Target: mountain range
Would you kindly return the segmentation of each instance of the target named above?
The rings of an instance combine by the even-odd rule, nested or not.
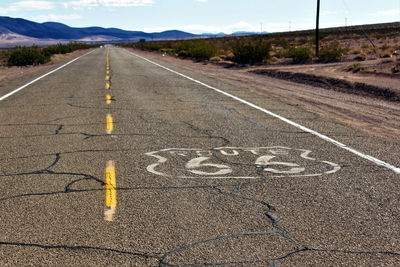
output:
[[[90,27],[80,28],[70,27],[62,23],[52,22],[39,23],[19,18],[13,18],[0,16],[0,47],[12,47],[16,45],[30,45],[32,44],[43,45],[61,42],[77,41],[90,42],[120,42],[137,41],[141,39],[152,40],[181,39],[193,38],[197,35],[181,31],[174,30],[152,33],[148,33],[140,31],[128,31],[115,28]]]
[[[64,43],[72,41],[78,41],[92,43],[133,42],[143,39],[148,40],[172,40],[179,39],[202,38],[220,36],[228,36],[228,34],[222,33],[215,34],[209,33],[200,34],[198,35],[182,31],[172,30],[161,32],[148,33],[141,31],[129,31],[116,28],[89,27],[81,28],[71,27],[61,23],[55,22],[51,22],[39,23],[20,18],[15,18],[0,16],[0,48],[13,47],[19,45],[31,46],[33,44],[42,46],[59,43]],[[243,35],[260,34],[255,32],[236,32],[230,35]],[[265,35],[267,32],[263,32]]]

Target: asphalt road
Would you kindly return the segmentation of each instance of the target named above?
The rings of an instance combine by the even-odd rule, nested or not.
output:
[[[400,178],[394,166],[400,166],[399,141],[379,139],[273,98],[255,93],[213,77],[202,76],[194,70],[189,72],[169,66],[161,67],[121,48],[105,47],[92,52],[0,101],[0,266],[135,266],[220,265],[233,266],[343,265],[400,266]],[[18,88],[11,84],[0,87],[0,97]]]

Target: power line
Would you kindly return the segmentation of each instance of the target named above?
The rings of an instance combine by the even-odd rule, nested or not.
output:
[[[318,58],[319,50],[319,24],[320,8],[320,0],[317,0],[317,9],[316,26],[316,55]]]

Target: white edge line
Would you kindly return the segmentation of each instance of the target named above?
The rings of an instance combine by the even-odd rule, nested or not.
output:
[[[325,135],[319,133],[306,127],[299,124],[279,115],[258,106],[252,103],[230,94],[226,92],[197,80],[178,72],[161,65],[148,59],[138,55],[132,52],[129,52],[133,55],[157,66],[176,74],[201,85],[229,97],[254,108],[260,111],[278,119],[302,130],[318,137],[337,146],[354,154],[360,157],[375,163],[376,164],[384,167],[389,169],[393,171],[397,174],[400,174],[400,168],[397,167],[371,156],[358,151]]]
[[[0,97],[0,101],[4,100],[5,99],[23,89],[28,86],[45,77],[63,68],[68,65],[85,56],[88,55],[98,49],[95,49],[91,51],[74,59],[55,69],[37,78],[18,88]]]

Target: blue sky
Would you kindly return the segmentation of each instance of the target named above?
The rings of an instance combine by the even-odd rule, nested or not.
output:
[[[127,30],[142,30],[148,32],[154,32],[175,29],[196,33],[214,33],[221,32],[230,33],[238,31],[264,31],[273,32],[293,30],[308,29],[315,27],[316,0],[160,0],[18,0],[1,0],[0,9],[0,16],[18,17],[39,22],[54,21],[61,22],[73,27],[99,26],[104,27],[115,27]],[[381,0],[377,1],[365,0],[321,0],[321,27],[344,26],[347,18],[347,24],[352,25],[400,21],[400,0]]]

